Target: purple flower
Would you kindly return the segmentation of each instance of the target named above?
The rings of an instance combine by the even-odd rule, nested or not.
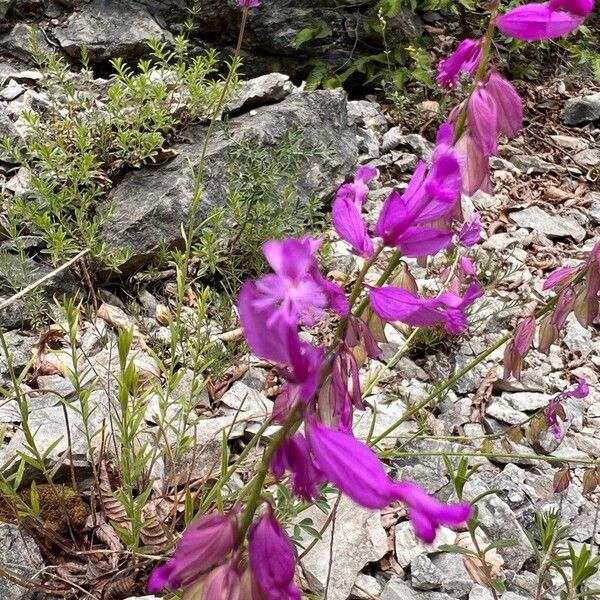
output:
[[[238,562],[236,558],[214,569],[206,574],[189,586],[184,586],[184,591],[183,598],[187,599],[204,600],[244,600],[241,595],[241,581]]]
[[[318,247],[310,240],[286,239],[282,241],[271,240],[265,243],[263,249],[266,258],[274,272],[266,275],[256,282],[256,289],[261,294],[253,300],[257,308],[269,309],[271,313],[268,323],[271,328],[279,319],[295,326],[300,318],[308,324],[314,323],[315,316],[322,316],[324,308],[328,306],[328,297],[320,281],[315,280],[312,273],[316,259],[314,255]]]
[[[317,486],[325,480],[314,463],[305,437],[300,433],[296,433],[283,442],[276,452],[271,463],[271,469],[277,480],[281,479],[286,471],[291,471],[292,475],[292,489],[295,494],[308,502],[317,498],[321,495]]]
[[[568,316],[573,309],[576,299],[576,292],[571,288],[567,286],[560,294],[552,314],[551,323],[558,330],[562,329]]]
[[[348,242],[359,255],[369,258],[373,253],[373,244],[367,233],[367,226],[361,215],[361,209],[368,192],[367,183],[378,176],[378,170],[368,166],[363,166],[358,169],[353,182],[342,185],[338,191],[332,209],[332,219],[334,227],[341,238]]]
[[[540,321],[538,335],[538,341],[537,350],[541,353],[547,354],[549,351],[552,345],[558,337],[559,333],[558,329],[552,324],[552,314],[548,314]]]
[[[458,82],[458,78],[461,71],[468,74],[473,77],[478,67],[482,54],[483,38],[479,40],[467,39],[462,41],[454,52],[447,58],[439,63],[439,73],[436,80],[439,85],[444,88],[448,88],[456,86]]]
[[[498,150],[497,143],[497,134],[498,130],[497,125],[498,120],[497,107],[492,97],[485,88],[483,84],[479,84],[471,96],[469,100],[467,112],[467,122],[469,131],[485,156],[496,155]]]
[[[226,514],[217,513],[206,515],[192,522],[187,528],[177,546],[173,558],[153,571],[149,581],[148,588],[150,593],[156,593],[167,587],[173,591],[181,587],[186,588],[226,558],[233,551],[237,544],[238,528],[238,511],[233,511]]]
[[[507,346],[504,355],[504,379],[508,379],[511,374],[518,380],[520,380],[522,367],[524,358],[531,348],[536,328],[536,322],[535,317],[529,316],[521,321],[518,325],[511,341]]]
[[[589,393],[589,386],[584,378],[579,378],[577,385],[573,390],[562,392],[551,399],[544,412],[550,430],[556,439],[560,439],[562,435],[559,418],[564,421],[566,417],[561,401],[567,398],[574,398],[581,399],[586,397]]]
[[[238,307],[246,341],[253,352],[262,358],[281,365],[281,374],[289,383],[289,392],[292,403],[298,398],[308,400],[314,395],[317,386],[324,350],[300,340],[296,327],[282,321],[272,326],[271,321],[272,309],[262,301],[263,297],[254,283],[249,281],[243,285],[238,298]]]
[[[424,327],[430,327],[443,322],[448,333],[457,334],[462,333],[468,325],[465,312],[469,305],[482,294],[482,290],[476,283],[472,283],[467,289],[463,297],[450,290],[434,298],[423,298],[406,290],[390,286],[370,289],[370,302],[373,309],[383,320],[394,321],[401,321],[411,326]]]
[[[566,284],[570,283],[577,274],[578,270],[576,267],[564,267],[557,270],[550,274],[546,280],[543,285],[543,289],[545,290],[557,287],[561,287]]]
[[[514,86],[506,79],[499,74],[495,69],[491,69],[487,76],[485,83],[485,89],[490,96],[497,109],[497,130],[510,138],[516,137],[522,128],[523,122],[523,104],[522,100]]]
[[[415,484],[408,482],[396,483],[389,478],[377,456],[367,445],[353,437],[350,433],[330,429],[315,421],[309,424],[308,431],[309,444],[319,466],[328,480],[361,506],[373,509],[382,509],[395,500],[400,500],[408,505],[410,518],[418,536],[428,543],[434,540],[436,528],[440,525],[456,526],[462,524],[469,516],[471,508],[467,505],[445,505],[432,498]]]
[[[464,223],[458,235],[460,245],[467,247],[470,247],[478,243],[481,237],[481,220],[479,214],[475,213],[470,222]]]
[[[471,507],[466,504],[445,504],[438,501],[413,482],[401,482],[396,485],[396,497],[405,503],[408,507],[408,515],[418,537],[427,543],[434,541],[437,528],[441,525],[453,527],[460,526],[471,516]]]
[[[555,3],[532,3],[523,5],[511,10],[497,18],[496,22],[498,27],[505,35],[526,41],[544,40],[557,38],[568,34],[578,28],[584,21],[586,17],[562,10],[557,10],[568,3],[563,1]],[[581,10],[586,2],[577,2],[573,4],[576,10]]]
[[[261,0],[238,0],[238,3],[241,8],[252,8],[257,7],[261,4]]]
[[[284,530],[275,518],[272,508],[269,504],[267,511],[253,525],[250,531],[248,549],[250,567],[253,572],[256,582],[264,594],[266,600],[301,600],[300,592],[294,584],[294,579],[296,560],[293,544]]]
[[[550,0],[547,5],[551,11],[563,10],[579,16],[585,17],[589,15],[594,8],[594,0]]]
[[[430,224],[451,214],[459,197],[462,184],[461,172],[462,156],[451,144],[452,128],[446,124],[440,128],[436,147],[429,172],[424,162],[419,163],[408,186],[402,195],[395,189],[390,195],[384,204],[374,231],[377,236],[381,237],[386,245],[398,247],[408,256],[422,256],[435,253],[448,246],[452,236],[450,229],[431,228],[427,229],[418,226]]]

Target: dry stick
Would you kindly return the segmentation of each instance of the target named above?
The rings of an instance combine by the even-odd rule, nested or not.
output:
[[[0,304],[0,311],[6,308],[38,287],[58,274],[67,269],[90,252],[89,249],[85,249],[67,262],[24,288]]]

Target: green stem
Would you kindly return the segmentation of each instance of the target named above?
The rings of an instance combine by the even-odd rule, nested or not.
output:
[[[290,415],[284,424],[276,433],[264,452],[254,480],[253,487],[240,523],[239,537],[240,543],[243,543],[255,513],[259,506],[263,487],[268,473],[271,461],[275,453],[287,436],[294,428],[300,420],[298,407]]]
[[[391,256],[386,268],[374,286],[379,287],[386,283],[400,263],[401,259],[401,253],[396,249]],[[355,316],[360,317],[369,304],[369,300],[368,296],[365,296],[355,311]]]
[[[400,418],[375,438],[370,441],[370,445],[375,445],[390,434],[403,423],[425,407],[448,390],[464,376],[512,338],[516,330],[516,328],[507,333],[475,358],[468,364],[451,377],[437,387],[422,401],[410,409]],[[555,296],[544,305],[536,314],[536,318],[540,318],[553,309],[559,297]],[[583,278],[583,273],[575,279],[574,284]]]
[[[464,132],[467,116],[469,99],[476,89],[478,84],[484,77],[487,72],[495,28],[495,20],[497,13],[497,9],[492,9],[483,47],[482,57],[479,64],[468,96],[465,101],[455,127],[454,140],[454,144],[458,141]]]
[[[349,313],[351,313],[355,303],[363,289],[364,278],[371,267],[375,262],[383,250],[384,246],[380,245],[375,251],[372,257],[365,261],[365,262],[358,274],[349,299]],[[348,321],[348,317],[341,319],[336,329],[334,339],[329,348],[333,350],[338,344],[344,332]]]

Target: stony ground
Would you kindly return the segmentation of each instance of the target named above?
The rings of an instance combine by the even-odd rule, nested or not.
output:
[[[600,338],[569,317],[562,339],[547,356],[532,351],[521,383],[502,379],[502,349],[492,354],[458,382],[436,404],[408,419],[382,447],[390,451],[389,465],[394,476],[416,480],[444,500],[453,497],[443,454],[465,455],[481,467],[464,488],[469,501],[488,490],[500,490],[478,502],[481,543],[509,538],[515,543],[490,553],[495,575],[505,581],[504,600],[533,598],[538,567],[526,533],[535,531],[535,514],[555,509],[573,547],[600,544],[599,493],[582,494],[583,471],[600,458]],[[387,325],[383,361],[370,361],[361,373],[366,384],[391,360],[367,399],[368,410],[356,423],[356,434],[367,437],[373,419],[375,435],[424,398],[438,382],[452,376],[511,327],[526,305],[543,300],[542,282],[556,267],[578,265],[597,241],[600,218],[600,89],[588,82],[575,86],[558,79],[521,87],[527,98],[527,126],[522,137],[502,147],[492,163],[496,192],[462,199],[465,212],[479,211],[484,225],[483,241],[474,254],[487,289],[486,297],[475,306],[468,335],[458,340],[424,340],[417,350],[403,352],[406,332]],[[370,193],[369,210],[374,215],[393,186],[404,186],[419,158],[427,158],[433,145],[423,137],[389,121],[377,102],[349,101],[342,91],[305,92],[295,87],[285,75],[272,74],[244,84],[231,105],[228,135],[219,130],[209,146],[210,181],[204,200],[208,208],[224,203],[223,163],[230,144],[242,136],[257,144],[274,144],[293,125],[304,131],[310,143],[331,149],[305,167],[299,180],[299,197],[306,199],[317,193],[326,200],[359,164],[372,163],[383,174]],[[472,558],[438,548],[441,544],[468,547],[472,540],[463,534],[444,529],[433,547],[418,543],[401,509],[375,514],[333,497],[331,518],[314,507],[301,514],[324,532],[316,544],[305,538],[300,564],[304,588],[330,600],[362,599],[483,600],[492,598]],[[0,315],[15,370],[35,364],[25,383],[29,394],[30,424],[51,471],[74,477],[89,501],[88,445],[80,418],[72,414],[67,425],[58,395],[71,402],[78,392],[64,375],[67,341],[60,329],[33,331],[26,326],[25,304],[14,303]],[[167,344],[171,333],[162,316],[170,301],[166,286],[146,289],[138,276],[135,288],[111,285],[96,291],[97,310],[81,321],[77,338],[80,374],[94,381],[91,430],[99,433],[114,404],[114,364],[118,362],[117,331],[134,326],[134,361],[147,382],[161,388],[161,370],[147,347],[159,340]],[[147,265],[163,240],[177,242],[191,202],[189,160],[196,160],[206,130],[197,125],[183,132],[170,161],[127,173],[110,191],[116,209],[101,235],[108,244],[132,247],[134,253],[124,268],[126,276]],[[227,431],[233,460],[270,413],[276,386],[270,366],[246,355],[231,366],[226,377],[204,388],[199,396],[193,448],[174,466],[166,458],[154,467],[157,478],[174,470],[184,479],[206,482],[218,478],[221,467],[222,431]],[[50,567],[56,578],[76,585],[108,579],[113,587],[97,598],[125,598],[137,588],[124,592],[112,585],[123,564],[98,562],[96,571],[80,560],[63,559],[10,522],[0,525],[0,563],[17,568],[30,578]],[[41,73],[19,61],[24,32],[17,26],[0,38],[0,48],[13,57],[0,62],[0,134],[20,138],[24,109],[41,111],[49,100],[40,87]],[[546,405],[552,396],[572,385],[576,377],[585,377],[591,388],[588,398],[565,401],[566,417],[561,440],[546,434],[533,442],[508,440],[504,434]],[[6,428],[0,454],[0,469],[10,474],[26,444],[16,399],[9,392],[0,403],[0,424]],[[82,37],[86,19],[54,22],[53,34],[67,53]],[[89,519],[89,508],[74,501],[84,533],[118,552],[124,549]],[[328,266],[333,274],[359,262],[342,243],[333,243]],[[26,177],[3,162],[4,194],[26,194]],[[0,597],[13,600],[47,597],[0,578]],[[150,395],[142,430],[149,439],[155,439],[160,393]],[[53,279],[47,293],[74,288],[78,274],[66,272]],[[172,396],[193,394],[193,373],[184,371]],[[32,268],[41,276],[50,271],[31,239]],[[573,482],[563,491],[555,494],[556,473],[568,467]],[[113,37],[94,48],[99,58],[114,56]],[[215,329],[212,337],[227,345],[237,334]],[[8,388],[8,362],[3,354],[0,365],[3,388]],[[241,475],[249,473],[257,454],[251,453]],[[414,266],[420,284],[427,284],[425,271]],[[547,599],[559,598],[559,577]],[[144,9],[159,35],[169,36]],[[80,10],[86,14],[98,9],[96,0]],[[95,448],[103,444],[100,433],[91,438]],[[600,576],[594,576],[589,588],[600,588]],[[241,476],[229,484],[235,489],[245,482]]]

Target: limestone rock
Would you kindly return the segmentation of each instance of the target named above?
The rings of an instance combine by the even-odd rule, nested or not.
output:
[[[90,4],[86,4],[80,9],[71,14],[64,25],[57,27],[54,32],[62,47],[69,55],[78,57],[84,45],[88,50],[92,59],[98,61],[119,57],[131,59],[139,56],[148,51],[148,41],[155,39],[164,42],[172,42],[172,34],[163,30],[144,7],[132,2],[121,2],[117,0],[93,0]]]
[[[312,591],[321,596],[324,596],[330,563],[331,569],[327,596],[328,600],[347,600],[358,574],[367,563],[381,559],[387,551],[387,537],[381,522],[379,513],[363,509],[346,497],[342,496],[333,524],[328,527],[322,537],[302,560],[301,565]],[[312,518],[314,525],[317,529],[322,526],[327,516],[314,506],[301,514],[303,518]],[[332,544],[332,531],[334,532]]]
[[[225,206],[228,198],[227,179],[227,157],[234,145],[242,139],[261,145],[271,146],[277,144],[293,126],[303,130],[305,142],[309,147],[329,147],[327,155],[314,157],[303,169],[298,182],[298,193],[301,201],[308,201],[315,193],[327,198],[355,168],[358,154],[355,129],[347,125],[346,95],[340,90],[293,94],[278,104],[259,108],[252,112],[230,120],[227,132],[217,131],[208,145],[198,220],[204,218],[215,208]],[[181,241],[181,225],[188,223],[194,188],[194,171],[197,167],[207,128],[195,127],[183,133],[192,142],[173,146],[179,156],[160,168],[146,168],[129,174],[109,197],[114,209],[100,236],[112,248],[129,247],[134,255],[121,269],[126,275],[150,261],[163,241],[171,245]]]

